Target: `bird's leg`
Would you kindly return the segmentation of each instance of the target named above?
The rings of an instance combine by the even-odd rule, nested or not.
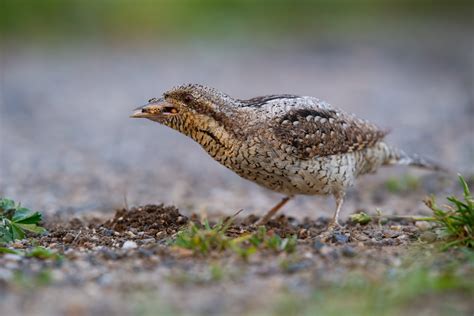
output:
[[[342,191],[334,193],[335,201],[336,199],[336,210],[334,214],[333,218],[329,226],[329,228],[337,228],[341,227],[338,220],[339,218],[339,213],[341,209],[343,202],[345,194],[345,192],[340,192]]]
[[[291,196],[286,196],[288,197],[285,197],[277,204],[270,210],[260,219],[254,224],[256,225],[264,225],[276,214],[278,210],[286,204],[291,198]]]
[[[325,231],[324,231],[318,236],[324,241],[329,241],[333,238],[335,231],[341,230],[342,226],[338,223],[339,214],[342,204],[343,204],[344,192],[336,192],[332,194],[335,196],[336,204],[336,210],[335,212],[332,220]]]

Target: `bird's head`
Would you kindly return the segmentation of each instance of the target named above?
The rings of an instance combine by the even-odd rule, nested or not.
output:
[[[199,85],[191,84],[174,88],[164,93],[161,98],[153,98],[149,100],[147,104],[136,109],[131,116],[133,118],[146,118],[168,126],[177,129],[186,121],[203,122],[209,124],[219,124],[226,120],[228,114],[233,112],[233,104],[234,100],[230,97],[214,89]]]

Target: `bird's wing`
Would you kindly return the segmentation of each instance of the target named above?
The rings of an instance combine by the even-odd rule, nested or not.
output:
[[[237,100],[240,106],[243,107],[251,107],[256,108],[268,106],[271,102],[272,101],[280,102],[283,100],[292,100],[301,98],[300,96],[289,94],[278,94],[276,95],[268,95],[255,97],[250,99],[242,100]]]
[[[288,110],[272,119],[269,127],[273,133],[275,141],[274,144],[289,154],[294,155],[301,159],[309,159],[319,156],[326,156],[357,151],[373,146],[385,136],[387,132],[368,122],[357,118],[354,116],[324,105],[325,106],[297,106]]]

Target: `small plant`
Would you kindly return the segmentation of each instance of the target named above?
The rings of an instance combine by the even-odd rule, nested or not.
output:
[[[452,247],[463,246],[474,248],[474,201],[467,184],[463,177],[459,174],[459,179],[464,191],[464,199],[463,201],[454,196],[448,197],[447,199],[452,205],[446,205],[444,209],[437,205],[434,197],[425,200],[425,204],[433,211],[433,216],[431,220],[437,224],[446,238],[447,242],[444,246],[445,249]]]
[[[355,223],[361,224],[362,225],[366,225],[372,221],[372,216],[369,215],[364,212],[360,212],[355,214],[350,215],[350,220]]]
[[[0,247],[0,254],[12,254],[24,257],[31,258],[37,258],[43,260],[48,260],[61,261],[63,260],[63,256],[56,252],[48,248],[37,246],[27,250],[13,249],[4,247]]]
[[[247,259],[259,249],[266,249],[278,252],[285,252],[290,253],[295,250],[297,242],[296,235],[289,238],[282,238],[278,235],[272,232],[267,232],[265,227],[261,226],[254,232],[245,234],[241,236],[233,238],[225,234],[232,223],[232,219],[225,222],[220,222],[211,227],[206,219],[201,227],[192,222],[189,225],[185,230],[179,231],[173,244],[173,246],[191,250],[195,253],[207,254],[213,251],[221,252],[229,249],[236,253],[244,259]]]
[[[201,229],[198,225],[193,222],[189,224],[188,228],[179,232],[178,233],[174,242],[175,246],[206,254],[213,250],[222,251],[230,247],[231,238],[227,237],[225,233],[230,225],[229,221],[225,224],[221,222],[211,227],[208,221],[205,220]]]
[[[48,260],[48,259],[60,261],[63,259],[63,256],[57,253],[57,252],[45,247],[38,246],[33,248],[27,252],[25,254],[26,257],[32,257],[44,260]]]
[[[47,231],[38,225],[42,218],[42,213],[32,211],[14,202],[13,200],[2,198],[0,201],[0,243],[7,243],[16,240],[20,240],[26,237],[26,232],[29,232],[41,234]]]
[[[249,242],[254,246],[272,250],[276,252],[284,252],[291,253],[295,251],[297,243],[297,239],[296,234],[288,238],[282,238],[277,234],[273,232],[268,232],[264,226],[260,226],[257,231],[258,232],[253,233],[249,239]]]

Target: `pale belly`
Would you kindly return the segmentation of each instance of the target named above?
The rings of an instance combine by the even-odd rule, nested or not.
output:
[[[271,190],[287,195],[326,195],[344,191],[349,187],[353,185],[358,175],[374,172],[382,165],[387,147],[384,143],[380,143],[375,146],[361,151],[315,158],[307,160],[298,159],[289,155],[279,154],[275,152],[242,150],[243,154],[239,154],[231,158],[215,155],[215,159],[242,177]]]
[[[287,195],[323,195],[332,194],[333,192],[342,190],[354,184],[356,169],[356,156],[353,154],[345,154],[317,158],[310,160],[303,160],[289,159],[285,160],[275,159],[247,159],[243,162],[240,162],[238,168],[230,168],[242,177],[269,189]]]

